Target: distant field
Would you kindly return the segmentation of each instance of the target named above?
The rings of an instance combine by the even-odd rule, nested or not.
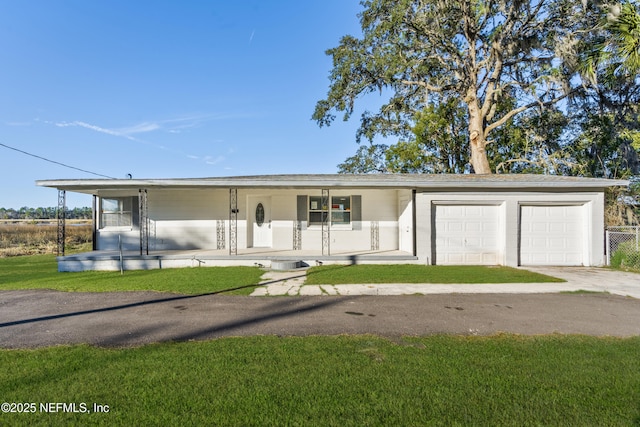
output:
[[[57,247],[57,220],[43,220],[39,221],[29,220],[0,220],[0,257],[56,253]],[[92,225],[85,220],[67,220],[65,247],[69,252],[91,250],[92,234]]]

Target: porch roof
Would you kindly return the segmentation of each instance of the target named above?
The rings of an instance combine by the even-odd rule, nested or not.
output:
[[[142,188],[184,189],[189,188],[326,188],[370,188],[432,190],[483,190],[501,189],[510,190],[557,190],[600,189],[616,186],[628,186],[630,181],[622,180],[546,175],[520,174],[491,174],[487,175],[469,174],[293,174],[291,175],[267,175],[199,178],[125,179],[70,179],[38,180],[35,185],[82,193],[95,194],[105,190],[136,190]]]

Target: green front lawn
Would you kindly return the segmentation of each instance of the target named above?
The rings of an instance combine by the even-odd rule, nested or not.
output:
[[[264,271],[255,267],[214,267],[150,270],[125,271],[124,276],[117,272],[97,271],[73,273],[58,273],[55,255],[39,255],[7,258],[0,258],[0,290],[31,289],[51,289],[63,291],[101,292],[110,291],[153,291],[186,294],[197,294],[219,292],[225,292],[225,294],[248,295],[255,289]]]
[[[574,336],[546,336],[526,337],[506,336],[401,338],[393,342],[373,336],[225,338],[207,342],[169,343],[130,349],[103,349],[86,346],[58,347],[36,350],[0,350],[0,394],[3,402],[36,403],[37,413],[0,413],[0,424],[16,426],[53,425],[136,425],[155,426],[188,425],[251,426],[299,425],[304,426],[513,425],[593,426],[638,425],[640,418],[640,338],[621,339]],[[84,404],[91,411],[94,403],[109,407],[109,413],[42,413],[39,404],[51,402]]]
[[[64,291],[102,292],[113,291],[153,291],[186,294],[196,294],[218,292],[235,295],[249,295],[257,286],[264,271],[255,267],[213,267],[125,271],[124,276],[117,272],[98,271],[74,273],[58,273],[55,255],[37,255],[6,258],[0,258],[0,290],[33,289],[50,289]],[[563,280],[519,269],[504,267],[464,266],[384,265],[331,265],[311,268],[307,271],[306,285],[321,284],[412,283],[509,283],[562,282]]]
[[[313,267],[307,271],[306,284],[364,284],[387,283],[430,283],[447,284],[516,283],[564,282],[564,280],[524,270],[507,267],[487,266],[436,266],[414,265],[330,265],[326,266]]]

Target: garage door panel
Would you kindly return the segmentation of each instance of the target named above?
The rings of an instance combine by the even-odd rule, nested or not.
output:
[[[435,247],[435,258],[437,264],[460,264],[493,265],[498,264],[498,237],[500,219],[499,206],[493,205],[435,205],[435,228],[436,232]]]
[[[466,224],[464,224],[465,231],[470,232],[475,232],[482,231],[483,229],[482,224],[477,222],[470,222]]]
[[[584,238],[583,234],[584,224],[584,206],[522,206],[520,220],[520,265],[555,265],[576,266],[583,265],[584,251]]]

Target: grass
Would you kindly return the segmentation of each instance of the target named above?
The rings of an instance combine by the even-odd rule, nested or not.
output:
[[[197,294],[219,292],[236,295],[249,295],[254,289],[264,272],[257,267],[214,267],[127,271],[121,276],[119,272],[101,271],[94,271],[75,273],[58,273],[55,255],[36,255],[22,257],[0,258],[0,290],[35,289],[51,289],[63,291],[99,292],[112,291],[153,291],[186,294]]]
[[[37,350],[0,350],[0,365],[11,369],[0,369],[0,396],[7,402],[62,402],[109,405],[109,413],[0,413],[2,425],[210,425],[233,426],[297,425],[357,426],[410,425],[579,425],[583,426],[638,425],[640,416],[640,338],[621,339],[574,336],[545,336],[527,337],[505,335],[492,337],[454,337],[402,338],[395,342],[371,336],[226,338],[207,342],[169,343],[126,349],[103,349],[86,346],[59,347]]]
[[[101,271],[92,271],[76,273],[58,273],[55,255],[34,255],[20,257],[0,258],[0,290],[39,289],[50,289],[64,291],[98,292],[115,291],[153,291],[186,294],[197,294],[219,292],[234,295],[249,295],[259,283],[264,270],[254,267],[214,267],[127,271],[121,276],[119,272]],[[562,281],[562,280],[522,270],[504,267],[446,266],[390,265],[369,265],[341,266],[332,266],[314,267],[308,271],[306,284],[394,283],[494,283]]]
[[[313,267],[307,271],[306,284],[364,284],[387,283],[428,283],[449,284],[464,283],[468,284],[495,283],[527,283],[550,282],[564,282],[564,280],[524,270],[507,267],[479,266],[436,266],[414,265],[331,265],[327,266]]]
[[[35,405],[36,413],[0,413],[0,424],[13,426],[84,425],[229,425],[236,426],[293,425],[640,425],[640,337],[624,339],[550,335],[529,337],[501,335],[492,337],[457,337],[453,336],[407,337],[390,340],[372,336],[227,338],[204,342],[165,343],[125,349],[108,349],[85,346],[63,346],[34,350],[0,350],[0,401]],[[185,293],[205,293],[245,286],[239,293],[250,293],[263,272],[257,268],[217,267],[120,272],[57,273],[53,255],[0,258],[0,289],[23,289],[46,288],[71,291],[148,290]],[[436,281],[469,279],[496,281],[499,276],[512,281],[542,280],[531,272],[515,269],[471,267],[378,266],[330,266],[311,269],[309,278],[326,284],[327,276],[344,283],[347,278],[364,284],[363,279]],[[40,403],[76,403],[76,409],[93,408],[93,404],[109,406],[109,413],[42,413]]]

